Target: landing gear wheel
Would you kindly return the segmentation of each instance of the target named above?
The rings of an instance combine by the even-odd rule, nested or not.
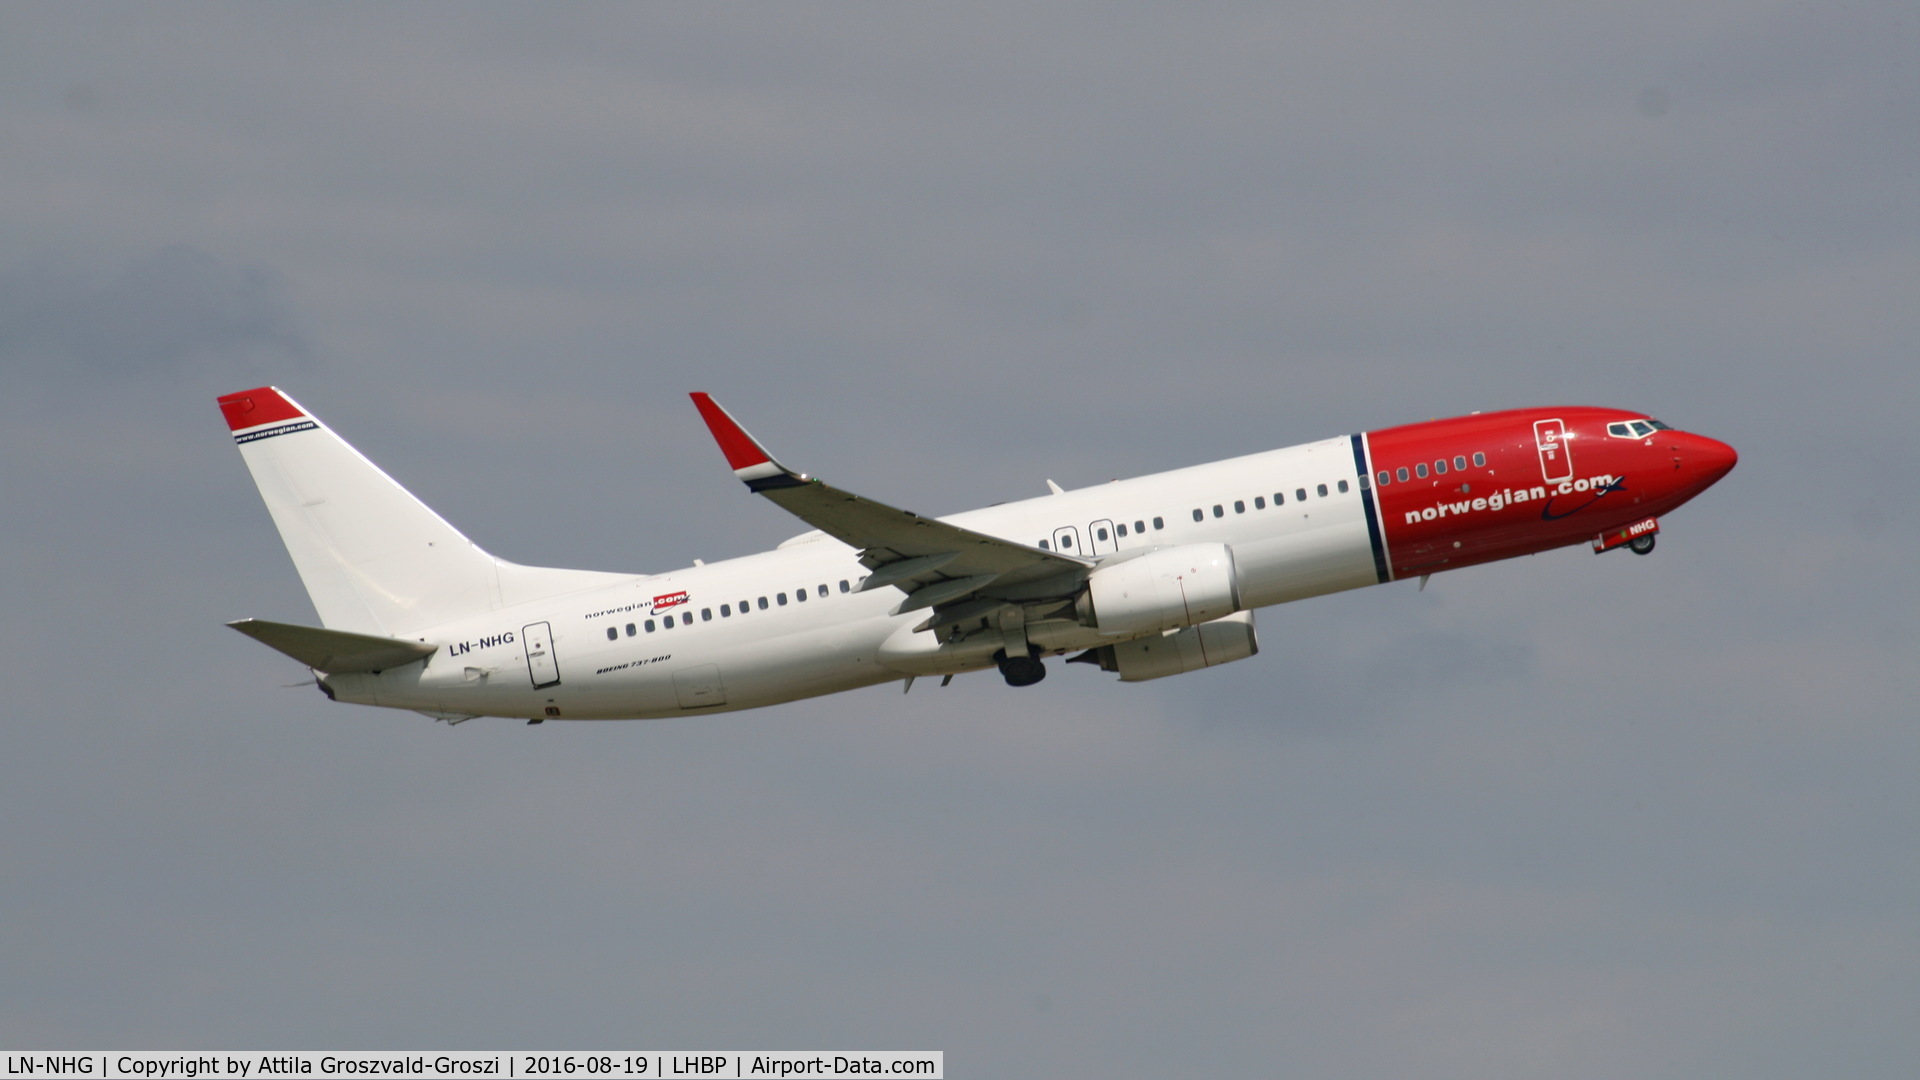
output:
[[[1649,534],[1634,538],[1628,543],[1628,547],[1637,555],[1645,555],[1650,553],[1654,550],[1656,542],[1656,536]]]
[[[1019,687],[1030,686],[1043,680],[1046,675],[1046,668],[1038,656],[1009,657],[1003,649],[995,654],[994,659],[1008,686]]]

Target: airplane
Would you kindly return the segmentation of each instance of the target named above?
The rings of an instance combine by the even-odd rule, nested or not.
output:
[[[766,552],[649,575],[523,566],[490,555],[433,512],[286,394],[270,385],[216,399],[319,616],[319,628],[247,618],[227,625],[306,665],[329,700],[414,711],[455,724],[484,715],[527,720],[667,718],[757,708],[879,684],[997,669],[1010,687],[1030,686],[1047,676],[1046,658],[1066,655],[1133,683],[1193,672],[1256,655],[1255,608],[1431,574],[1587,542],[1597,551],[1652,552],[1662,518],[1725,476],[1738,462],[1733,447],[1632,411],[1589,407],[1511,409],[1369,431],[1068,491],[1047,480],[1050,494],[935,519],[867,499],[783,465],[705,392],[690,395],[737,479],[812,528]]]

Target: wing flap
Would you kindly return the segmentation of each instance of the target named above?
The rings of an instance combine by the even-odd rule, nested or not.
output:
[[[862,585],[860,591],[869,591],[921,576],[931,574],[957,558],[959,553],[956,551],[902,559],[882,565],[873,572]]]

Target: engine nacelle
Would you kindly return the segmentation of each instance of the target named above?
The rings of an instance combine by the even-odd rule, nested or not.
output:
[[[1219,619],[1241,608],[1233,555],[1227,544],[1183,544],[1097,569],[1089,578],[1079,614],[1082,622],[1107,635],[1127,636],[1191,626]]]
[[[1258,651],[1253,612],[1235,613],[1210,622],[1095,649],[1074,660],[1098,663],[1103,670],[1118,672],[1122,681],[1145,681],[1215,666],[1255,655]]]

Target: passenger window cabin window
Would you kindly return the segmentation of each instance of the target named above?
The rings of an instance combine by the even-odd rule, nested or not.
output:
[[[796,602],[805,602],[809,597],[808,590],[804,587],[794,590],[794,595]]]
[[[1236,500],[1233,504],[1236,514],[1240,514],[1244,513],[1246,508],[1244,500]]]
[[[750,603],[746,599],[738,603],[738,608],[741,614],[747,613],[750,609]]]
[[[767,610],[769,606],[768,598],[766,596],[762,596],[757,599],[757,607],[762,610]]]
[[[817,586],[817,595],[821,598],[826,598],[829,594],[829,587],[824,583],[822,583]]]
[[[618,636],[618,629],[609,625],[606,630],[606,634],[609,641],[617,640]]]
[[[1106,541],[1109,537],[1109,531],[1105,528],[1099,528],[1096,533],[1096,538],[1101,541]]]
[[[1405,467],[1399,467],[1395,473],[1396,479],[1400,482],[1407,482],[1409,479],[1409,470]]]
[[[1273,495],[1273,504],[1276,508],[1285,504],[1285,498],[1283,493],[1277,492]]]
[[[1073,536],[1070,534],[1065,534],[1059,537],[1059,545],[1062,550],[1073,547]]]
[[[671,615],[663,617],[663,627],[669,629],[673,628],[675,625],[675,617]]]
[[[847,579],[841,579],[839,582],[839,591],[844,594],[849,593],[850,591],[850,585]]]
[[[1213,516],[1216,518],[1220,518],[1224,516],[1224,510],[1222,504],[1214,504],[1212,508]]]
[[[1391,474],[1387,471],[1382,470],[1378,473],[1376,478],[1379,485],[1384,487],[1391,483]]]
[[[1043,550],[1050,550],[1049,543],[1046,539],[1041,539],[1038,543],[1038,547]]]
[[[711,621],[713,616],[711,608],[703,608],[701,611],[701,618],[703,622]]]
[[[1123,523],[1115,525],[1115,533],[1118,538],[1125,538],[1128,534],[1128,526]]]
[[[1264,496],[1257,496],[1254,500],[1254,506],[1256,510],[1260,510],[1266,508],[1266,500]]]
[[[1349,492],[1349,481],[1342,479],[1337,482],[1337,490],[1343,494]],[[1362,480],[1364,484],[1364,476]]]
[[[1415,475],[1420,478],[1426,478],[1428,475],[1428,466],[1424,463],[1420,463],[1415,466]]]
[[[651,633],[655,631],[656,627],[655,623],[653,619],[648,619],[643,622],[643,628],[646,633]]]
[[[1316,486],[1316,492],[1319,497],[1326,497],[1328,494],[1328,486],[1324,483]]]
[[[1361,490],[1366,491],[1370,489],[1371,485],[1369,474],[1361,473],[1358,478]]]
[[[1202,509],[1197,508],[1192,511],[1193,520],[1196,522],[1202,522],[1204,519],[1204,513]]]
[[[775,599],[778,606],[786,606],[788,602],[788,598],[786,593],[783,592],[775,594]]]
[[[629,623],[625,625],[625,634],[629,637],[636,636],[637,632],[637,628],[635,624]]]
[[[723,603],[720,608],[720,613],[722,618],[727,618],[731,616],[731,605],[727,603]]]
[[[1152,519],[1154,529],[1159,530],[1164,529],[1164,525],[1163,518],[1157,516]]]
[[[1137,519],[1133,527],[1136,535],[1142,535],[1147,531],[1145,522]]]
[[[1467,459],[1463,456],[1456,456],[1453,460],[1453,466],[1456,471],[1464,471],[1467,467]]]
[[[1448,470],[1446,459],[1439,459],[1434,462],[1435,475],[1444,475]]]
[[[1484,467],[1486,464],[1486,455],[1482,452],[1475,452],[1472,458],[1473,463],[1475,467]]]
[[[1303,501],[1307,498],[1307,494],[1305,488],[1296,489],[1295,497],[1296,501]]]

